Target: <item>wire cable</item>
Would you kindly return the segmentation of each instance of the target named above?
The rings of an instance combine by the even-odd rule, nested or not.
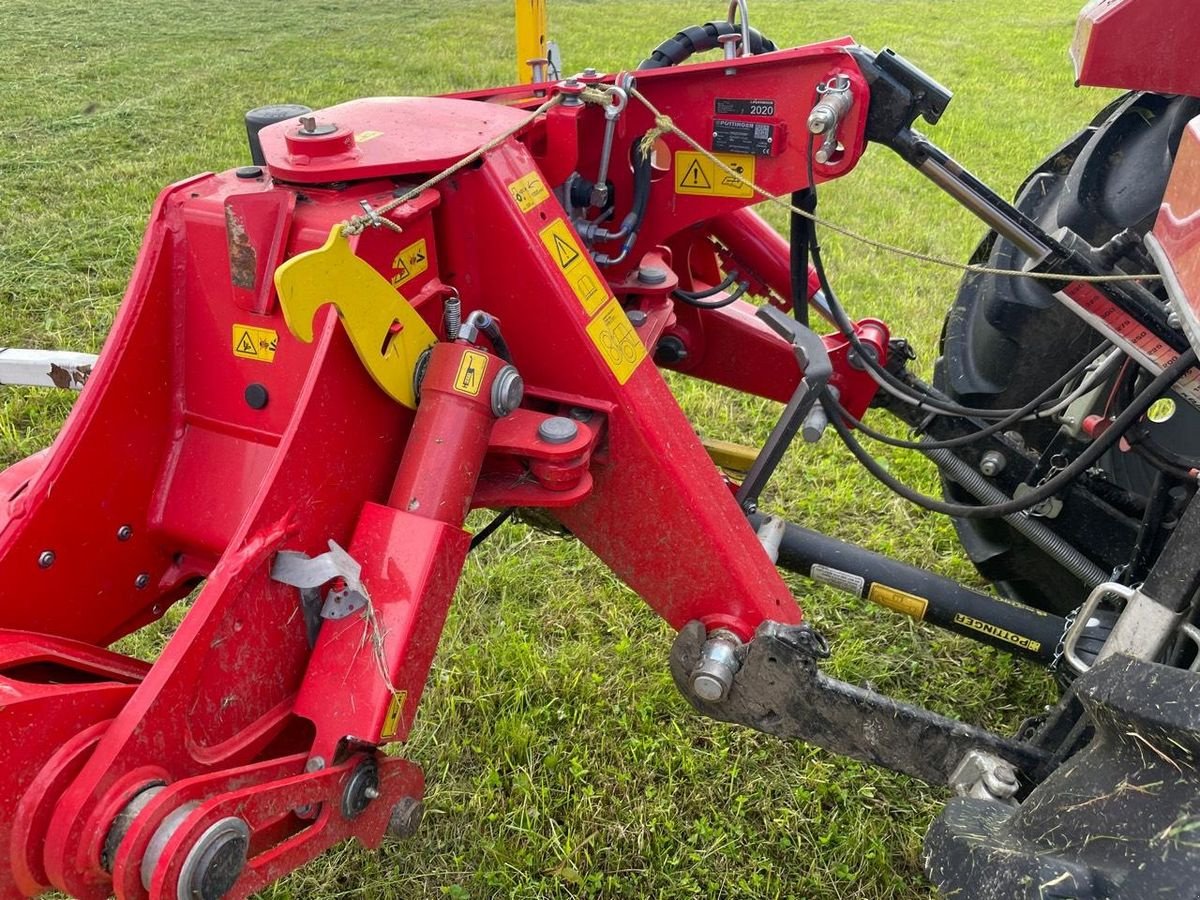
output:
[[[468,550],[474,550],[486,540],[507,521],[511,518],[515,511],[515,508],[508,508],[503,510],[482,528],[472,536]]]

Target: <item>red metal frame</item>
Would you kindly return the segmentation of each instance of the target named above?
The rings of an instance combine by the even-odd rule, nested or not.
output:
[[[1172,0],[1091,0],[1080,14],[1071,53],[1075,65],[1077,84],[1200,96],[1200,72],[1196,68],[1194,49],[1200,39],[1200,21],[1188,4]]]
[[[502,365],[499,346],[444,340],[433,346],[416,413],[394,403],[371,381],[333,311],[319,313],[312,344],[285,328],[271,276],[282,261],[322,245],[333,226],[390,197],[520,121],[540,101],[525,86],[473,96],[356,101],[316,114],[337,127],[322,138],[297,137],[295,122],[271,126],[262,135],[270,176],[204,175],[170,187],[158,198],[124,304],[95,371],[54,447],[0,474],[0,626],[0,683],[13,672],[4,650],[35,652],[50,669],[92,672],[81,684],[21,686],[23,702],[54,720],[11,754],[3,778],[23,833],[0,831],[11,865],[0,869],[0,900],[53,886],[81,898],[172,898],[184,858],[208,824],[239,815],[252,829],[251,860],[230,896],[246,896],[344,837],[377,845],[395,803],[422,794],[420,770],[378,749],[407,737],[469,543],[463,520],[471,507],[544,507],[677,629],[694,620],[748,639],[765,619],[797,624],[802,614],[650,358],[665,335],[687,347],[686,373],[775,400],[787,400],[802,376],[791,347],[760,322],[746,302],[707,312],[677,302],[673,289],[714,285],[721,267],[737,263],[784,307],[792,302],[785,244],[747,209],[753,197],[679,193],[668,165],[657,173],[639,238],[624,263],[598,270],[549,189],[523,203],[512,188],[530,177],[557,189],[572,171],[595,172],[605,118],[592,106],[559,106],[473,166],[388,214],[398,229],[372,228],[353,238],[353,251],[394,284],[442,337],[442,301],[456,291],[466,312],[483,309],[496,316],[527,389],[522,409],[497,419],[489,389]],[[755,181],[781,195],[806,185],[806,118],[820,83],[847,73],[859,98],[839,134],[845,152],[815,172],[822,181],[849,173],[863,152],[867,89],[842,40],[769,55],[640,74],[639,89],[689,134],[711,131],[715,97],[776,98],[775,149],[755,161]],[[361,563],[370,612],[325,623],[310,649],[297,590],[271,579],[278,550],[320,554],[332,539]],[[191,609],[152,668],[97,649],[151,621],[203,583]],[[619,123],[611,178],[618,198],[632,195],[631,149],[655,123],[648,109],[633,102]],[[826,339],[844,404],[860,415],[876,390],[838,336]],[[378,796],[358,819],[341,816],[338,803],[356,765],[368,758],[380,766]],[[114,820],[136,795],[155,784],[167,785],[135,818],[112,860],[104,852]],[[580,422],[575,438],[556,445],[538,437],[546,418],[566,415]],[[886,358],[888,329],[872,319],[859,324],[861,339]],[[140,881],[141,860],[157,833],[162,855],[148,890]],[[484,373],[473,394],[457,382],[468,352]],[[666,282],[650,286],[637,276],[643,265],[666,271]],[[22,710],[6,705],[0,721],[15,735]],[[669,135],[663,138],[670,157],[689,148]],[[63,598],[62,604],[28,603],[30,595]],[[555,258],[553,234],[569,249]],[[689,553],[673,552],[685,534]]]

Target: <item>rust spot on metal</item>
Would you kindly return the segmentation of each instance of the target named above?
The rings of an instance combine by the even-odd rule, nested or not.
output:
[[[235,287],[251,290],[255,289],[257,277],[257,256],[242,221],[227,204],[225,211],[228,250],[232,283]]]
[[[55,387],[62,389],[81,389],[86,382],[92,370],[92,366],[88,365],[67,367],[51,364],[49,376]]]

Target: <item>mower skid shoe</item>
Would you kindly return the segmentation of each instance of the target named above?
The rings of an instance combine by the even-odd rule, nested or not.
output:
[[[801,740],[847,757],[901,772],[933,784],[946,785],[959,762],[970,750],[981,750],[1003,758],[1025,773],[1033,770],[1046,755],[1038,749],[825,676],[818,667],[820,639],[806,626],[784,626],[774,622],[763,623],[745,649],[745,655],[726,698],[719,702],[704,702],[693,690],[690,682],[708,634],[700,622],[691,622],[678,634],[671,652],[671,673],[679,689],[697,710],[712,719],[746,726],[783,738]]]
[[[1200,821],[1200,703],[1200,674],[1114,655],[1095,666],[1075,682],[1075,689],[1096,729],[1091,742],[1047,777],[1017,809],[993,801],[959,798],[952,800],[931,827],[925,839],[924,862],[929,877],[945,895],[988,900],[1067,898],[1074,900],[1168,897],[1178,900],[1200,897],[1200,842],[1195,838]]]

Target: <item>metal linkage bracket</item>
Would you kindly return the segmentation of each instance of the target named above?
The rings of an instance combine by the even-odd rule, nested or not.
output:
[[[279,551],[273,561],[271,577],[276,581],[300,589],[301,603],[307,627],[310,644],[314,644],[322,619],[341,620],[365,607],[370,598],[361,581],[361,565],[333,540],[329,540],[329,552],[311,558],[303,552]],[[321,587],[330,582],[335,583],[321,600]]]
[[[802,323],[769,305],[758,309],[756,315],[774,331],[792,344],[803,375],[781,416],[738,491],[736,497],[738,504],[748,512],[756,511],[759,496],[799,430],[814,407],[834,372],[823,339]]]
[[[724,701],[704,702],[691,690],[690,679],[708,636],[703,623],[694,620],[680,631],[671,650],[670,665],[675,684],[697,710],[712,719],[747,726],[782,738],[802,740],[833,752],[901,772],[933,784],[948,785],[969,751],[982,751],[1010,763],[1019,772],[1034,772],[1047,756],[1040,749],[831,678],[819,671],[818,660],[829,652],[824,642],[808,625],[790,626],[765,621],[746,648],[745,658]]]

